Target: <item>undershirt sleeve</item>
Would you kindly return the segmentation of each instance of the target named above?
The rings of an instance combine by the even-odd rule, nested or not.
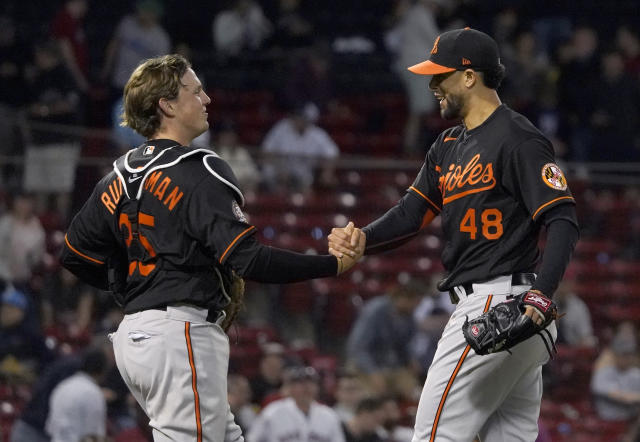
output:
[[[423,226],[427,225],[432,220],[435,215],[430,208],[429,203],[410,190],[405,195],[396,206],[393,207],[382,216],[362,229],[367,239],[365,254],[373,254],[398,247],[406,242],[417,234]]]
[[[331,255],[309,255],[263,245],[253,236],[247,238],[238,245],[227,259],[227,263],[242,277],[251,280],[264,283],[290,283],[337,275],[337,259]]]
[[[552,297],[560,282],[569,263],[579,237],[578,225],[576,219],[575,209],[573,204],[564,204],[553,207],[543,214],[543,222],[545,223],[547,231],[547,239],[540,267],[538,273],[539,275],[532,287],[532,289],[540,290],[546,297]]]

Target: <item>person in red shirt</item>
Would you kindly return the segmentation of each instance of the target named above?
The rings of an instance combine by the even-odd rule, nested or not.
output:
[[[59,43],[62,55],[78,86],[81,91],[86,92],[89,86],[88,78],[89,56],[89,51],[83,27],[84,22],[84,18],[87,12],[88,4],[86,0],[66,0],[63,6],[56,15],[51,25],[52,37]]]

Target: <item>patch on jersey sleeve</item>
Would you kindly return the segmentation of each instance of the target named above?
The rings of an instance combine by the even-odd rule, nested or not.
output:
[[[247,221],[245,214],[242,211],[238,204],[234,199],[232,202],[232,210],[237,219],[245,224]]]
[[[559,166],[554,163],[548,163],[543,166],[541,173],[542,178],[545,184],[550,187],[557,190],[563,191],[567,189],[567,182],[565,177],[562,171]]]

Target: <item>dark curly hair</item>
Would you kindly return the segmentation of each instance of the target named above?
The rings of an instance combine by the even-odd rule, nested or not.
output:
[[[181,85],[181,78],[192,65],[182,56],[177,54],[172,54],[146,60],[135,69],[124,88],[124,98],[122,120],[121,126],[128,126],[145,137],[150,138],[158,131],[161,121],[161,114],[159,108],[159,99],[164,98],[169,100],[177,98]]]
[[[506,70],[504,65],[500,63],[498,66],[491,70],[487,70],[481,71],[483,82],[486,87],[497,90],[505,76]]]

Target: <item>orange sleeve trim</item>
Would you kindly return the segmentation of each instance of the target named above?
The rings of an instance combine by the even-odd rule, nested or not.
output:
[[[456,137],[445,137],[443,141],[444,142],[453,141],[457,139]]]
[[[410,186],[410,188],[408,189],[412,190],[418,194],[423,198],[430,204],[439,212],[441,211],[441,208],[439,207],[425,195],[416,188],[414,186]]]
[[[429,225],[436,215],[432,210],[428,210],[423,217],[420,228],[421,230]]]
[[[71,250],[78,255],[85,259],[89,261],[100,265],[104,265],[104,262],[94,258],[82,253],[73,247],[68,240],[66,233],[65,235],[65,242],[66,244],[69,248]]]
[[[430,437],[429,442],[433,442],[435,439],[438,425],[441,414],[447,397],[453,383],[459,371],[471,348],[468,344],[462,354],[450,378],[441,398],[434,421],[432,428]],[[493,295],[489,295],[484,308],[483,312],[487,312],[492,302]]]
[[[185,336],[187,347],[190,369],[191,367],[192,379],[192,388],[194,395],[195,416],[196,420],[197,442],[202,442],[203,439],[199,394],[197,387],[197,376],[191,339],[190,334],[190,322],[185,322]]]
[[[540,206],[535,212],[531,218],[535,220],[536,217],[541,210],[546,207],[556,202],[561,200],[565,200],[565,199],[574,201],[574,198],[570,196],[563,196],[565,197],[560,197],[552,200]]]
[[[236,242],[237,242],[244,236],[249,232],[255,229],[254,225],[249,227],[242,232],[231,242],[222,255],[219,260],[220,263],[222,263],[226,257],[226,256],[232,248]]]

